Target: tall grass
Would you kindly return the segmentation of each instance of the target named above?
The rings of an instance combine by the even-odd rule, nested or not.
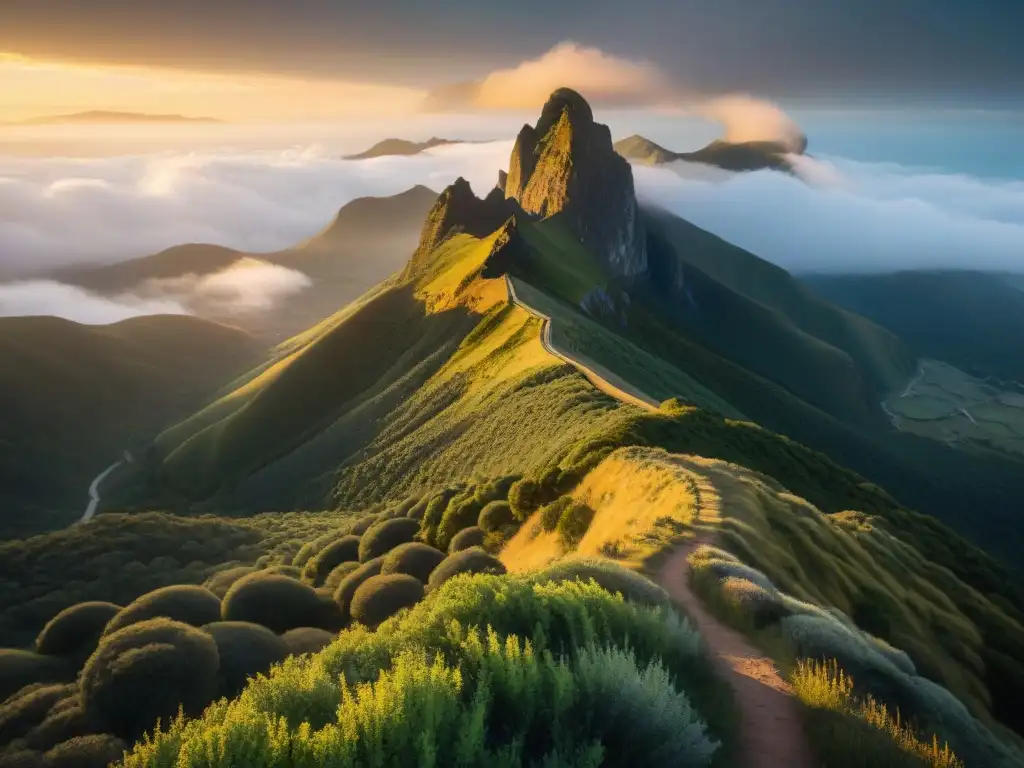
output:
[[[854,696],[854,680],[841,669],[836,661],[800,660],[790,678],[796,697],[808,708],[807,731],[813,745],[828,768],[964,768],[964,764],[945,742],[940,746],[937,736],[932,735],[931,740],[922,740],[914,730],[901,720],[898,710],[894,717],[885,705],[868,696],[863,698]]]

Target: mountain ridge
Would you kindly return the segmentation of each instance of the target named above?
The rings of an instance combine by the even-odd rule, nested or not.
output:
[[[795,172],[792,162],[787,157],[791,154],[804,155],[807,143],[805,136],[798,147],[793,147],[784,142],[770,140],[739,142],[717,139],[700,149],[690,152],[677,152],[667,149],[640,135],[636,134],[615,142],[615,150],[628,160],[654,166],[679,161],[713,166],[730,172],[749,172],[763,170],[772,170],[790,173]]]

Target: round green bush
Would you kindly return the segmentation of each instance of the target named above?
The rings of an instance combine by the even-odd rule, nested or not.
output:
[[[94,650],[107,625],[123,607],[107,602],[94,601],[81,603],[67,608],[57,614],[46,624],[37,637],[35,647],[37,653],[55,656],[70,656],[89,655]]]
[[[439,550],[419,542],[407,542],[394,548],[385,556],[381,570],[381,574],[385,575],[394,574],[407,574],[424,583],[428,580],[430,574],[445,558],[445,554]]]
[[[296,566],[279,564],[266,567],[262,569],[262,573],[270,575],[279,575],[298,580],[302,578],[302,569]]]
[[[373,576],[362,583],[355,592],[351,604],[351,613],[353,620],[373,628],[402,609],[413,606],[423,598],[424,590],[422,582],[414,576],[398,573]]]
[[[332,570],[324,581],[324,586],[334,591],[344,578],[359,568],[361,564],[357,561],[351,561],[340,564]]]
[[[34,727],[40,724],[56,703],[64,699],[74,690],[74,686],[62,684],[51,684],[26,687],[0,705],[0,745],[4,745],[22,736]]]
[[[656,583],[636,572],[609,560],[589,557],[582,557],[561,561],[538,572],[531,577],[535,583],[556,582],[578,580],[585,583],[592,580],[600,587],[611,593],[619,593],[627,601],[653,606],[667,605],[669,601],[668,593]]]
[[[508,500],[510,506],[519,521],[525,521],[533,511],[539,507],[540,490],[537,482],[531,479],[523,478],[513,483],[509,489]]]
[[[334,600],[334,590],[329,587],[323,587],[316,590],[317,597],[320,603],[319,609],[308,625],[336,633],[341,631],[348,622],[348,618],[343,614],[340,607]]]
[[[462,550],[450,555],[432,572],[428,581],[428,589],[433,590],[438,588],[447,580],[460,573],[489,573],[502,574],[506,573],[506,568],[500,561],[478,546],[468,549]]]
[[[26,686],[35,683],[67,682],[73,678],[75,671],[74,666],[60,658],[17,649],[0,649],[0,701],[3,701]]]
[[[483,545],[487,534],[480,527],[474,526],[462,530],[453,537],[448,548],[448,553],[451,554],[475,547],[479,547]]]
[[[42,722],[31,730],[25,737],[24,742],[28,748],[42,752],[46,751],[70,739],[96,732],[103,729],[98,723],[85,712],[80,703],[57,711],[51,710]]]
[[[105,768],[109,765],[120,761],[128,747],[124,741],[110,734],[93,734],[73,738],[56,746],[45,753],[47,768]]]
[[[298,655],[318,653],[335,639],[338,635],[322,629],[313,627],[302,627],[287,631],[281,637],[289,655]]]
[[[424,518],[430,500],[429,497],[424,497],[418,501],[410,508],[406,514],[406,516],[412,519],[421,520]]]
[[[80,680],[82,706],[86,715],[103,724],[107,731],[132,742],[152,728],[158,719],[166,723],[175,717],[180,707],[187,716],[197,716],[216,697],[220,662],[216,642],[210,635],[185,623],[159,618],[136,623],[105,637],[86,664]]]
[[[369,578],[380,574],[384,558],[380,557],[363,564],[343,579],[334,593],[334,600],[341,610],[342,617],[346,622],[351,618],[350,610],[352,598],[359,586]]]
[[[321,609],[321,603],[313,587],[286,576],[257,572],[241,579],[231,587],[224,599],[220,618],[226,621],[239,621],[259,624],[277,633],[282,633],[292,628],[314,624],[318,620]]]
[[[499,530],[506,526],[515,524],[517,521],[509,502],[500,501],[493,501],[484,506],[479,515],[477,525],[486,532],[494,532]]]
[[[359,548],[359,560],[364,563],[381,556],[400,544],[412,541],[418,532],[420,525],[418,521],[408,518],[395,518],[377,523],[368,529],[362,536]]]
[[[258,570],[258,569],[252,566],[236,566],[215,573],[206,580],[203,585],[220,598],[223,598],[232,585],[238,580],[243,577]]]
[[[378,515],[366,515],[361,517],[350,525],[349,532],[354,535],[361,536],[374,525],[379,521]]]
[[[565,550],[572,550],[578,546],[589,529],[595,515],[595,511],[587,505],[574,502],[563,511],[556,526],[560,542]]]
[[[360,537],[355,535],[346,535],[328,545],[308,562],[303,572],[303,577],[307,582],[317,586],[321,585],[332,570],[339,565],[346,562],[359,562]]]
[[[25,749],[19,749],[17,750],[8,750],[0,753],[0,768],[48,768],[48,765],[43,755],[37,751]]]
[[[198,627],[220,619],[221,601],[212,591],[203,587],[191,585],[176,585],[161,588],[142,595],[116,614],[106,626],[104,634],[109,635],[130,625],[155,618],[165,618]]]
[[[244,622],[222,621],[206,625],[202,629],[212,636],[217,646],[220,661],[219,674],[219,694],[233,699],[245,686],[248,678],[267,673],[273,664],[281,662],[285,657],[287,649],[282,639],[265,627],[258,624]]]

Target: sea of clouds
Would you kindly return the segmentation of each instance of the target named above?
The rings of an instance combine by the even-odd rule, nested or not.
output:
[[[88,262],[113,262],[144,256],[181,243],[207,242],[255,254],[287,248],[320,231],[346,202],[363,195],[392,195],[420,183],[439,191],[460,175],[482,196],[495,184],[498,169],[506,168],[512,141],[446,146],[417,156],[348,161],[320,146],[256,151],[180,151],[98,158],[0,157],[0,280],[0,315],[57,314],[84,322],[107,322],[140,314],[195,311],[196,303],[216,295],[229,306],[265,308],[307,286],[306,276],[255,259],[217,276],[213,283],[193,277],[120,296],[98,296],[53,280],[48,270]],[[1024,269],[1024,180],[996,180],[832,157],[797,158],[799,177],[769,171],[739,175],[691,173],[692,168],[633,168],[641,200],[661,206],[792,271],[865,272],[918,268]]]

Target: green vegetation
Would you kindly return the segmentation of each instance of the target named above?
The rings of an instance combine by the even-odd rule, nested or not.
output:
[[[500,561],[480,547],[474,547],[467,549],[461,550],[447,556],[443,562],[431,573],[428,583],[428,590],[437,590],[450,579],[459,574],[466,573],[504,573],[506,569]]]
[[[163,617],[197,627],[219,620],[221,612],[221,600],[210,591],[202,587],[191,585],[176,585],[158,589],[141,596],[120,611],[106,626],[104,633],[108,635],[133,624],[159,617]]]
[[[337,635],[320,628],[304,627],[290,630],[282,635],[281,639],[285,645],[288,655],[299,655],[317,653],[331,643]]]
[[[494,532],[510,525],[515,525],[517,521],[510,505],[507,501],[493,501],[484,506],[479,515],[477,521],[477,526],[486,532]]]
[[[352,562],[358,562],[361,540],[359,536],[348,534],[337,539],[329,544],[306,563],[303,576],[306,580],[315,585],[320,585],[324,583],[329,574],[342,564]]]
[[[419,542],[411,542],[397,545],[384,558],[380,574],[407,574],[426,584],[431,573],[445,558],[445,553],[430,546]]]
[[[298,627],[316,626],[322,611],[321,603],[314,588],[286,576],[258,572],[244,577],[235,583],[227,593],[223,601],[222,615],[224,621],[239,622],[249,622],[261,625],[279,633]]]
[[[108,624],[122,608],[114,603],[99,601],[91,601],[74,605],[59,612],[44,626],[35,641],[35,651],[43,655],[80,657],[84,661],[95,649]]]
[[[380,557],[360,565],[360,567],[353,571],[340,582],[333,596],[334,602],[340,607],[342,619],[346,621],[351,618],[351,604],[354,596],[359,587],[367,580],[380,574],[384,563],[384,558]]]
[[[246,761],[288,766],[327,759],[361,762],[521,765],[546,760],[549,765],[632,765],[651,760],[689,765],[708,765],[730,725],[715,705],[722,690],[709,676],[695,633],[670,610],[631,605],[594,586],[573,582],[537,586],[513,577],[463,577],[453,580],[404,616],[384,623],[375,633],[358,627],[344,632],[329,648],[310,658],[289,660],[266,679],[253,682],[236,701],[215,704],[197,721],[180,720],[137,747],[124,763],[128,768],[171,765],[182,755],[198,755],[197,747],[214,731],[226,750],[221,765],[239,759],[243,748]]]
[[[667,592],[649,579],[635,572],[619,566],[604,558],[580,557],[560,561],[537,572],[532,577],[536,583],[555,582],[578,580],[582,582],[594,581],[601,588],[613,594],[619,594],[629,602],[655,607],[669,605],[669,598]]]
[[[271,666],[284,660],[288,650],[285,640],[264,627],[256,624],[232,621],[220,621],[205,625],[202,630],[210,635],[215,641],[219,657],[218,688],[219,694],[230,698],[238,695],[251,677],[269,672]]]
[[[396,518],[379,522],[368,529],[362,536],[358,550],[359,560],[363,564],[386,554],[399,544],[411,542],[420,530],[420,522],[409,518]]]
[[[451,554],[475,547],[483,546],[487,533],[477,526],[473,526],[464,529],[454,536],[449,544],[448,553]]]
[[[151,619],[125,628],[106,637],[86,665],[81,677],[81,703],[85,712],[119,737],[134,741],[153,726],[159,718],[168,723],[181,707],[187,715],[196,716],[213,700],[217,692],[219,663],[217,644],[209,634],[185,624],[165,619]]]
[[[792,675],[793,691],[807,709],[807,732],[815,750],[827,766],[839,768],[963,768],[963,764],[946,744],[941,746],[934,737],[931,742],[923,742],[914,731],[894,718],[885,706],[870,698],[861,701],[854,694],[854,682],[835,664],[801,661]]]
[[[352,619],[371,628],[375,627],[401,610],[413,606],[423,598],[424,590],[422,581],[413,576],[398,573],[375,575],[364,581],[357,589],[352,598],[350,610]]]
[[[73,678],[75,670],[67,661],[50,656],[46,656],[25,650],[2,648],[0,652],[0,702],[27,685],[38,683],[63,682]]]
[[[81,516],[90,483],[97,474],[122,457],[125,449],[138,450],[165,424],[198,407],[226,381],[255,360],[260,351],[251,338],[240,331],[186,316],[149,316],[105,326],[86,326],[53,317],[7,317],[0,319],[0,356],[4,361],[0,375],[0,421],[5,436],[0,444],[0,538],[24,536],[69,524]]]

